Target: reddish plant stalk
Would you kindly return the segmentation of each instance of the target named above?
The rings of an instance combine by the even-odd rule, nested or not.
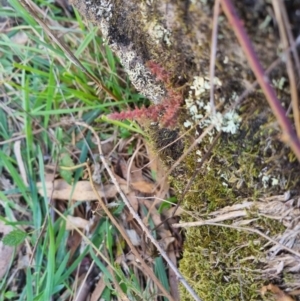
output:
[[[146,64],[151,72],[155,77],[158,80],[164,83],[166,87],[167,92],[167,96],[163,99],[161,104],[153,105],[148,106],[150,107],[135,108],[134,110],[117,113],[113,113],[109,115],[110,118],[122,120],[127,119],[137,119],[146,118],[156,122],[156,121],[160,120],[161,124],[166,127],[170,127],[176,125],[176,118],[178,115],[183,98],[181,93],[169,87],[171,86],[170,74],[161,66],[153,61],[146,62]]]
[[[278,121],[278,122],[282,129],[283,133],[283,140],[291,147],[297,158],[300,162],[300,142],[291,124],[286,116],[285,112],[278,99],[274,90],[270,85],[269,80],[262,67],[255,52],[251,42],[248,36],[245,31],[241,22],[237,15],[236,11],[231,1],[232,0],[221,0],[222,7],[224,12],[227,17],[238,40],[245,53],[245,54],[250,66],[256,77],[258,82],[262,89],[273,112]]]

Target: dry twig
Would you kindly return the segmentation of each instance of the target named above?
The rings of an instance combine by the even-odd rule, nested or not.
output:
[[[247,59],[256,77],[258,82],[262,89],[273,112],[283,132],[283,140],[291,147],[297,158],[300,162],[300,142],[298,138],[293,129],[291,124],[286,116],[285,112],[280,103],[275,93],[274,89],[270,86],[269,80],[260,63],[250,40],[244,29],[235,9],[231,1],[229,0],[221,0],[222,8],[230,23],[240,44],[244,51]]]
[[[120,233],[123,237],[130,248],[131,251],[136,257],[140,262],[144,269],[154,282],[161,291],[169,300],[174,301],[174,300],[157,278],[154,273],[149,267],[144,260],[137,250],[124,230],[119,224],[115,218],[109,210],[104,202],[101,197],[92,180],[92,173],[90,168],[87,163],[83,163],[72,167],[60,167],[61,169],[68,170],[72,170],[77,169],[81,167],[85,167],[87,169],[89,176],[91,186],[103,210]],[[98,143],[98,147],[101,159],[105,161],[104,156],[101,149],[100,139],[99,138],[91,127],[84,123],[76,122],[77,125],[85,127],[92,131],[95,136]],[[126,198],[120,187],[118,185],[116,179],[114,183],[119,190],[118,192],[123,194],[125,198]],[[102,260],[105,258],[105,262],[108,263],[108,259],[101,253]],[[111,169],[110,171],[111,176],[113,176]],[[81,231],[78,233],[83,235]],[[107,164],[105,165],[109,168]],[[76,232],[78,230],[75,228]]]
[[[286,60],[286,66],[289,79],[290,87],[292,102],[293,113],[295,126],[298,138],[300,138],[300,122],[299,107],[298,109],[299,103],[297,87],[296,79],[293,65],[290,53],[287,51]],[[287,35],[288,27],[288,23],[287,25],[288,20],[284,19],[283,14],[285,10],[285,6],[283,5],[281,0],[273,0],[272,2],[277,21],[278,21],[278,25],[282,42],[284,51],[289,47],[289,43]]]
[[[218,24],[218,18],[220,10],[220,0],[215,0],[214,6],[213,17],[213,24],[212,35],[211,46],[210,67],[210,103],[212,111],[212,115],[216,113],[216,110],[214,102],[214,88],[215,62],[217,46],[217,42]]]
[[[122,199],[132,215],[146,235],[160,253],[163,258],[165,259],[169,266],[174,272],[179,280],[191,295],[196,301],[201,301],[201,300],[187,282],[181,274],[177,268],[169,258],[158,242],[153,236],[149,230],[142,221],[139,215],[135,211],[127,199],[125,195],[121,189],[113,173],[105,159],[102,151],[100,138],[92,127],[84,123],[80,122],[76,122],[77,125],[82,126],[89,129],[92,133],[96,139],[99,152],[100,158],[110,177],[113,183],[116,187]],[[148,270],[149,268],[131,242],[126,233],[122,233],[124,232],[110,212],[100,197],[99,198],[99,202],[110,219],[123,236],[126,241],[131,248],[132,245],[132,251],[137,258],[142,264]],[[157,285],[169,300],[174,300],[165,290],[163,286],[158,282]],[[152,270],[148,272],[152,279],[156,278]],[[98,193],[96,189],[95,188],[95,193]],[[90,174],[90,179],[92,178]]]

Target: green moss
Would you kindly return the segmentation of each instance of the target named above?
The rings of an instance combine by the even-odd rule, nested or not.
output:
[[[188,230],[188,237],[180,266],[181,270],[188,279],[192,281],[193,286],[203,300],[241,300],[242,295],[247,296],[247,300],[259,300],[258,291],[260,283],[253,281],[257,275],[257,266],[252,259],[246,260],[242,260],[248,257],[255,256],[257,261],[260,255],[259,249],[261,245],[256,243],[258,236],[245,233],[230,229],[208,226],[204,226],[200,228],[195,228]],[[182,287],[181,290],[182,300],[191,300],[186,293]]]
[[[221,301],[226,300],[262,300],[259,291],[266,281],[260,272],[263,266],[263,261],[265,256],[261,250],[266,241],[256,234],[222,227],[212,226],[203,226],[201,227],[188,229],[183,258],[180,263],[180,269],[190,282],[203,300]],[[271,219],[261,219],[256,221],[255,228],[267,229],[271,230],[272,234],[279,233],[282,228],[281,224]],[[183,287],[181,287],[181,300],[192,300]]]
[[[192,176],[197,173],[193,183],[183,200],[184,208],[206,219],[213,218],[207,214],[219,209],[241,203],[245,200],[255,201],[262,197],[274,195],[281,193],[283,189],[297,189],[300,171],[297,163],[289,162],[290,150],[278,140],[277,129],[273,127],[273,117],[263,112],[265,108],[257,106],[261,99],[256,98],[258,103],[251,104],[247,103],[239,109],[244,121],[237,135],[222,134],[211,154],[202,167],[198,170],[198,156],[195,151],[187,155],[184,161],[170,177],[173,187],[180,197]],[[206,301],[241,300],[264,300],[259,291],[264,284],[268,283],[261,272],[265,266],[266,255],[263,247],[268,241],[258,234],[219,226],[202,226],[187,229],[183,255],[180,265],[180,270],[202,299]],[[267,233],[271,237],[284,232],[285,228],[280,221],[259,215],[255,206],[248,213],[247,220],[254,219],[246,226],[254,229],[258,229],[263,233]],[[182,143],[186,149],[191,145],[193,139],[193,133],[184,137],[181,144],[174,145],[162,155],[165,165],[170,168],[177,159],[169,155],[180,148],[182,154]],[[288,179],[285,185],[272,186],[271,182],[264,186],[262,179],[262,172],[267,172],[271,176],[281,179]],[[155,131],[151,136],[157,148],[161,147],[162,136]],[[207,139],[199,146],[204,154],[209,147],[210,141]],[[181,287],[181,300],[192,300],[188,293]],[[195,220],[186,214],[181,220],[186,222]],[[180,123],[186,117],[183,113],[180,119]],[[249,114],[250,107],[255,107],[254,111]],[[228,221],[223,223],[231,225],[232,221]],[[162,131],[162,134],[175,133]],[[176,130],[176,135],[171,140],[178,137]]]

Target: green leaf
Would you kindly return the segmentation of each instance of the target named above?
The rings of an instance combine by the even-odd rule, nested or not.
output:
[[[10,300],[16,298],[17,297],[17,293],[12,291],[7,291],[9,292],[6,292],[4,296],[6,300]]]
[[[4,245],[11,246],[16,246],[20,244],[26,239],[27,235],[27,233],[23,231],[19,230],[14,230],[4,236],[2,241]]]
[[[68,167],[73,167],[74,165],[74,163],[69,153],[62,153],[60,157],[59,165],[61,166]],[[73,180],[73,172],[75,171],[70,170],[66,170],[60,169],[60,174],[63,179],[69,184],[71,185]]]
[[[168,209],[171,208],[172,204],[176,204],[177,202],[177,198],[173,196],[174,197],[167,198],[166,201],[168,202],[162,202],[159,207],[158,210],[159,213],[161,214],[163,211]]]
[[[156,258],[155,259],[155,273],[158,278],[167,291],[169,292],[170,290],[168,278],[166,272],[166,267],[161,256],[160,256]],[[168,301],[169,300],[165,297],[164,296],[164,301]]]

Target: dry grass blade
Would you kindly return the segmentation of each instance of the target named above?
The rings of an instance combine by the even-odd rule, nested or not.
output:
[[[107,207],[97,190],[92,180],[92,173],[90,168],[87,163],[83,163],[74,167],[61,167],[62,169],[69,170],[78,169],[76,168],[84,167],[87,169],[90,179],[90,183],[95,194],[102,208],[111,221],[121,234],[130,248],[132,252],[140,262],[143,268],[150,277],[161,291],[170,301],[174,301],[174,300],[157,278],[154,273],[149,267],[144,260],[132,243],[126,232],[124,230],[119,224]],[[89,126],[83,123],[76,122],[77,125],[86,127],[93,132],[99,143],[98,144],[100,156],[101,159],[104,159],[102,151],[100,151],[101,147],[100,141],[94,130]],[[124,198],[126,198],[120,188],[119,193],[124,195]],[[118,187],[117,181],[115,181],[115,185]],[[78,228],[74,226],[77,231]],[[111,178],[113,175],[111,172]]]
[[[113,183],[117,188],[120,195],[125,204],[128,208],[133,217],[138,223],[141,228],[149,239],[154,244],[161,255],[166,261],[171,269],[173,270],[176,275],[178,279],[184,286],[191,295],[196,301],[201,301],[201,300],[187,282],[176,267],[174,265],[165,252],[146,226],[144,224],[139,216],[133,209],[119,185],[113,173],[105,159],[101,147],[101,143],[100,139],[93,128],[86,124],[81,122],[76,122],[77,125],[85,127],[89,129],[93,134],[97,141],[98,148],[99,150],[100,158],[108,173]],[[129,245],[133,247],[133,251],[137,258],[141,261],[142,265],[149,269],[147,265],[133,246],[131,242],[126,234],[124,234],[124,238],[129,241]],[[104,210],[118,229],[120,228],[118,224],[114,218],[106,207],[100,197],[99,201],[102,206]],[[149,272],[149,274],[152,279],[156,278],[151,269]],[[159,282],[158,283],[155,281],[159,288],[163,288],[163,293],[165,290]],[[167,297],[171,300],[175,300],[167,293]],[[123,235],[122,231],[119,232]]]

